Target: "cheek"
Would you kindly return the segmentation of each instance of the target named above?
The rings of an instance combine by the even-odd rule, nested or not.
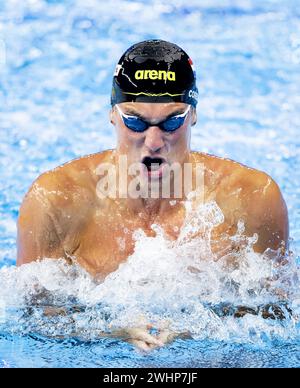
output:
[[[131,131],[126,128],[122,129],[119,130],[118,133],[119,144],[122,144],[122,146],[126,146],[126,148],[136,148],[143,144],[143,137],[141,134],[135,133]]]
[[[172,146],[181,146],[186,144],[188,140],[189,136],[188,135],[188,131],[185,129],[183,128],[166,138],[166,141]]]

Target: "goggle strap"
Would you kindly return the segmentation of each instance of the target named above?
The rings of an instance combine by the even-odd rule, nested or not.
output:
[[[147,124],[152,124],[147,122],[146,122],[137,116],[132,115],[128,115],[123,112],[122,111],[117,104],[115,105],[119,112],[119,114],[127,119],[133,118],[137,118],[146,123]],[[158,125],[172,118],[172,119],[177,118],[181,118],[185,117],[190,109],[191,105],[189,105],[187,109],[181,114],[176,115],[165,120],[160,123],[154,124],[152,125]]]

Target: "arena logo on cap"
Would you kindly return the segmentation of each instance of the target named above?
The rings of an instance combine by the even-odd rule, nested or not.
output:
[[[160,80],[165,80],[174,81],[176,80],[176,76],[175,72],[171,71],[159,70],[137,70],[135,73],[135,79],[139,80],[143,80],[148,79],[155,80],[159,79]]]

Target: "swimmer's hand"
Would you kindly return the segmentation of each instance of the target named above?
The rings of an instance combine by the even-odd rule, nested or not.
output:
[[[157,335],[150,334],[149,329],[150,329],[149,325],[143,327],[139,327],[125,328],[119,331],[115,331],[113,334],[114,336],[122,338],[125,341],[132,344],[139,349],[144,351],[148,351],[158,347],[164,346],[165,342],[159,339]]]
[[[146,351],[150,351],[156,348],[158,348],[170,343],[177,338],[190,338],[190,333],[179,333],[172,331],[167,328],[162,328],[158,329],[156,334],[151,334],[150,330],[154,329],[152,325],[148,324],[143,326],[128,328],[117,330],[113,332],[112,336],[121,338],[125,341],[132,344],[140,350]]]
[[[183,333],[175,332],[169,329],[169,323],[165,321],[160,322],[159,328],[154,328],[153,325],[145,323],[145,319],[143,318],[138,326],[112,330],[110,334],[106,332],[99,333],[100,336],[107,337],[119,338],[133,345],[138,349],[146,352],[158,348],[162,347],[178,338],[185,339],[191,338],[190,333],[186,332]],[[54,306],[48,305],[50,306],[43,306],[43,314],[48,317],[61,316],[67,316],[75,312],[80,312],[79,306],[72,306],[72,308]],[[81,333],[72,333],[77,336]]]

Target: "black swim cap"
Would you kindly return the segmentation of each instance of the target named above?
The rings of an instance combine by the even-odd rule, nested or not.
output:
[[[183,49],[172,43],[165,41],[156,39],[143,41],[132,46],[123,54],[118,63],[114,74],[111,98],[111,105],[113,106],[118,103],[125,102],[183,102],[196,107],[198,95],[198,90],[196,84],[196,75],[194,70],[192,61]]]

